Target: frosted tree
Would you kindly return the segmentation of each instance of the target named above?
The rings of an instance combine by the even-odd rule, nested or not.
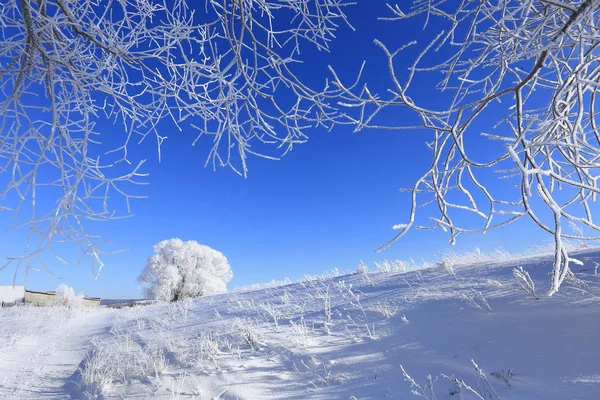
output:
[[[408,42],[401,47],[391,47],[389,37],[374,41],[386,59],[390,85],[380,93],[370,89],[368,84],[347,84],[333,71],[336,86],[344,92],[342,105],[355,113],[353,118],[357,130],[368,128],[407,130],[426,136],[432,159],[428,168],[409,191],[412,201],[407,223],[394,225],[398,233],[382,249],[392,244],[413,228],[429,230],[438,228],[448,232],[452,244],[459,235],[468,232],[485,232],[527,217],[554,238],[555,256],[550,296],[556,292],[564,280],[572,275],[570,264],[577,261],[568,255],[565,239],[598,240],[600,227],[594,220],[593,204],[599,192],[598,183],[600,162],[597,96],[600,86],[599,44],[600,0],[500,0],[480,1],[420,0],[412,2],[395,2],[388,4],[388,14],[381,17],[381,23],[396,24]],[[402,112],[401,122],[385,125],[392,119],[378,116],[385,109],[397,109]],[[573,235],[564,229],[566,220],[584,228],[588,234]],[[435,102],[424,100],[422,93],[432,81],[436,89]],[[424,26],[415,42],[407,38],[415,29],[401,29],[409,23]],[[423,205],[427,211],[429,223],[418,222],[417,211]],[[475,225],[467,214],[473,215],[481,222]],[[422,37],[434,38],[423,44]]]
[[[306,139],[305,128],[333,122],[337,111],[329,105],[331,94],[324,81],[323,87],[314,89],[303,83],[293,71],[302,47],[310,46],[326,51],[337,27],[345,21],[344,7],[347,0],[260,1],[218,0],[191,1],[177,0],[5,0],[0,8],[0,209],[14,211],[14,227],[27,229],[29,239],[23,255],[8,258],[7,265],[28,270],[35,264],[42,264],[41,252],[54,254],[55,243],[75,241],[83,256],[91,256],[95,275],[103,268],[101,241],[88,234],[89,222],[120,218],[112,198],[124,198],[128,211],[130,199],[144,196],[135,188],[144,183],[143,159],[131,158],[131,144],[154,139],[159,157],[161,146],[169,131],[193,132],[190,143],[202,142],[209,146],[207,165],[230,167],[245,176],[248,154],[276,159]]]
[[[183,241],[179,238],[162,241],[154,246],[154,255],[150,257],[147,264],[138,278],[139,283],[146,286],[147,297],[171,302],[226,292],[226,285],[232,278],[232,272],[226,257],[220,252],[195,241]]]

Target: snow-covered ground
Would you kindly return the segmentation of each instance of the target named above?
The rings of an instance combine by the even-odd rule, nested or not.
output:
[[[436,267],[418,270],[411,264],[380,265],[390,271],[308,279],[297,283],[225,294],[169,305],[155,305],[123,309],[76,310],[18,307],[0,310],[0,397],[19,399],[111,398],[290,399],[407,399],[412,398],[447,399],[597,399],[600,392],[600,275],[596,275],[600,250],[576,253],[585,265],[573,267],[579,280],[566,283],[557,295],[547,298],[551,257],[507,259],[507,255],[451,257]],[[512,269],[521,265],[534,280],[539,300],[533,299],[516,282]]]

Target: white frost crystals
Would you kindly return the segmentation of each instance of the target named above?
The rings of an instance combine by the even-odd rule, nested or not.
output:
[[[569,275],[571,262],[565,240],[598,240],[600,227],[593,217],[594,202],[600,191],[598,184],[600,167],[600,126],[597,96],[600,90],[598,60],[600,5],[597,0],[534,0],[522,1],[494,0],[486,1],[417,0],[390,2],[384,22],[402,27],[421,25],[434,38],[427,43],[422,32],[403,31],[403,43],[396,43],[385,36],[375,41],[387,63],[390,84],[378,93],[363,70],[364,85],[344,84],[332,68],[335,86],[344,92],[342,104],[353,114],[356,130],[371,128],[413,131],[417,136],[427,132],[431,161],[412,187],[406,190],[412,198],[406,225],[394,225],[396,234],[381,250],[405,235],[411,229],[440,229],[449,233],[451,244],[460,235],[472,232],[484,233],[525,217],[553,237],[556,255],[549,295],[554,294]],[[378,115],[390,113],[390,108],[413,116],[414,123],[392,122]],[[567,221],[587,230],[574,235],[562,229]],[[436,102],[425,101],[424,86],[436,98]],[[420,207],[425,207],[423,220],[416,218]]]
[[[83,305],[83,301],[84,297],[83,293],[77,295],[72,287],[65,284],[60,284],[57,288],[55,292],[54,299],[54,305],[67,307],[74,308],[81,308]]]
[[[157,128],[163,120],[171,123],[169,130],[190,132],[189,144],[204,141],[208,150],[207,164],[216,167],[229,166],[240,174],[246,175],[246,158],[251,154],[276,160],[308,137],[304,132],[309,126],[328,124],[336,115],[329,103],[330,95],[324,77],[320,89],[311,88],[296,77],[293,66],[302,49],[309,47],[327,50],[336,30],[345,20],[343,9],[349,0],[305,1],[301,2],[272,0],[253,1],[175,0],[166,2],[150,0],[6,0],[0,8],[0,188],[0,210],[15,210],[15,226],[30,230],[24,254],[9,258],[7,265],[30,270],[32,263],[42,264],[39,254],[44,250],[55,256],[53,244],[62,241],[75,242],[83,255],[90,256],[96,265],[95,275],[102,269],[102,241],[88,234],[89,221],[110,220],[129,213],[130,199],[144,197],[138,186],[147,182],[142,168],[145,158],[156,154],[132,155],[131,146],[148,139],[155,141],[159,158],[161,146],[166,137],[164,128]],[[127,210],[120,211],[114,201],[114,197],[126,200]]]
[[[187,299],[226,292],[226,284],[232,279],[233,275],[227,258],[220,252],[195,241],[184,241],[176,238],[162,241],[154,246],[154,255],[150,257],[147,264],[137,280],[142,285],[148,285],[146,292],[149,297],[166,301],[179,301]]]

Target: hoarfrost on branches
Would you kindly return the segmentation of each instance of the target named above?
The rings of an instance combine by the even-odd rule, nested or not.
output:
[[[134,188],[144,183],[143,160],[135,161],[131,156],[131,144],[154,138],[159,152],[168,133],[160,121],[169,121],[173,130],[189,130],[210,146],[207,164],[230,167],[245,176],[247,155],[278,158],[306,139],[305,129],[317,125],[326,125],[336,118],[336,110],[329,105],[329,88],[313,89],[296,77],[294,69],[301,47],[310,46],[326,51],[337,27],[346,20],[343,10],[348,0],[260,1],[206,0],[192,7],[188,0],[153,1],[148,0],[6,0],[0,9],[0,197],[0,209],[14,209],[14,227],[28,229],[28,243],[22,255],[8,258],[7,265],[15,265],[15,276],[22,265],[27,271],[35,264],[43,264],[39,256],[44,251],[54,254],[53,243],[76,242],[83,256],[92,256],[94,274],[103,268],[101,241],[87,233],[86,222],[118,218],[111,197],[124,197],[128,212],[130,200],[141,196]],[[38,201],[45,194],[55,201]],[[120,131],[107,138],[115,127]]]
[[[152,298],[171,302],[226,292],[226,284],[232,279],[233,275],[227,258],[220,252],[195,241],[183,241],[177,238],[162,241],[154,246],[154,255],[150,257],[147,264],[137,280],[142,285],[147,285],[147,295]]]
[[[346,85],[333,70],[335,86],[344,92],[342,105],[354,113],[356,129],[372,128],[426,132],[430,138],[431,164],[409,191],[412,201],[407,224],[394,226],[400,232],[379,250],[389,246],[413,228],[428,230],[438,228],[448,232],[452,243],[463,233],[488,231],[526,217],[552,236],[555,244],[555,257],[550,295],[556,292],[570,272],[570,258],[564,239],[597,240],[600,227],[594,220],[591,203],[597,198],[600,161],[597,96],[600,87],[599,34],[600,0],[453,1],[447,0],[417,0],[410,5],[403,2],[388,3],[388,13],[380,22],[401,26],[409,21],[420,21],[427,31],[433,31],[433,40],[427,43],[410,42],[398,48],[386,45],[387,37],[374,41],[386,59],[391,84],[387,90],[378,94],[367,85]],[[394,123],[383,125],[377,115],[387,108],[402,108],[414,114],[416,124]],[[437,101],[424,104],[418,99],[424,83],[437,82]],[[428,225],[416,221],[417,208],[429,205],[434,208]],[[588,236],[568,234],[563,228],[564,221],[570,221],[588,230]],[[472,219],[464,216],[470,212],[482,222],[477,226],[469,225]],[[490,183],[490,174],[493,170],[499,174]],[[505,179],[506,184],[497,184],[498,177]],[[413,61],[405,68],[409,58]]]

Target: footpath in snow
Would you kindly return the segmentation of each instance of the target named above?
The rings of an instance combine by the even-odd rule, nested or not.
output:
[[[96,310],[75,310],[51,307],[47,308],[25,306],[0,309],[0,398],[22,398],[26,399],[49,398],[57,398],[80,397],[80,392],[71,379],[77,371],[91,346],[91,338],[108,333],[112,324],[114,312],[106,309]]]

